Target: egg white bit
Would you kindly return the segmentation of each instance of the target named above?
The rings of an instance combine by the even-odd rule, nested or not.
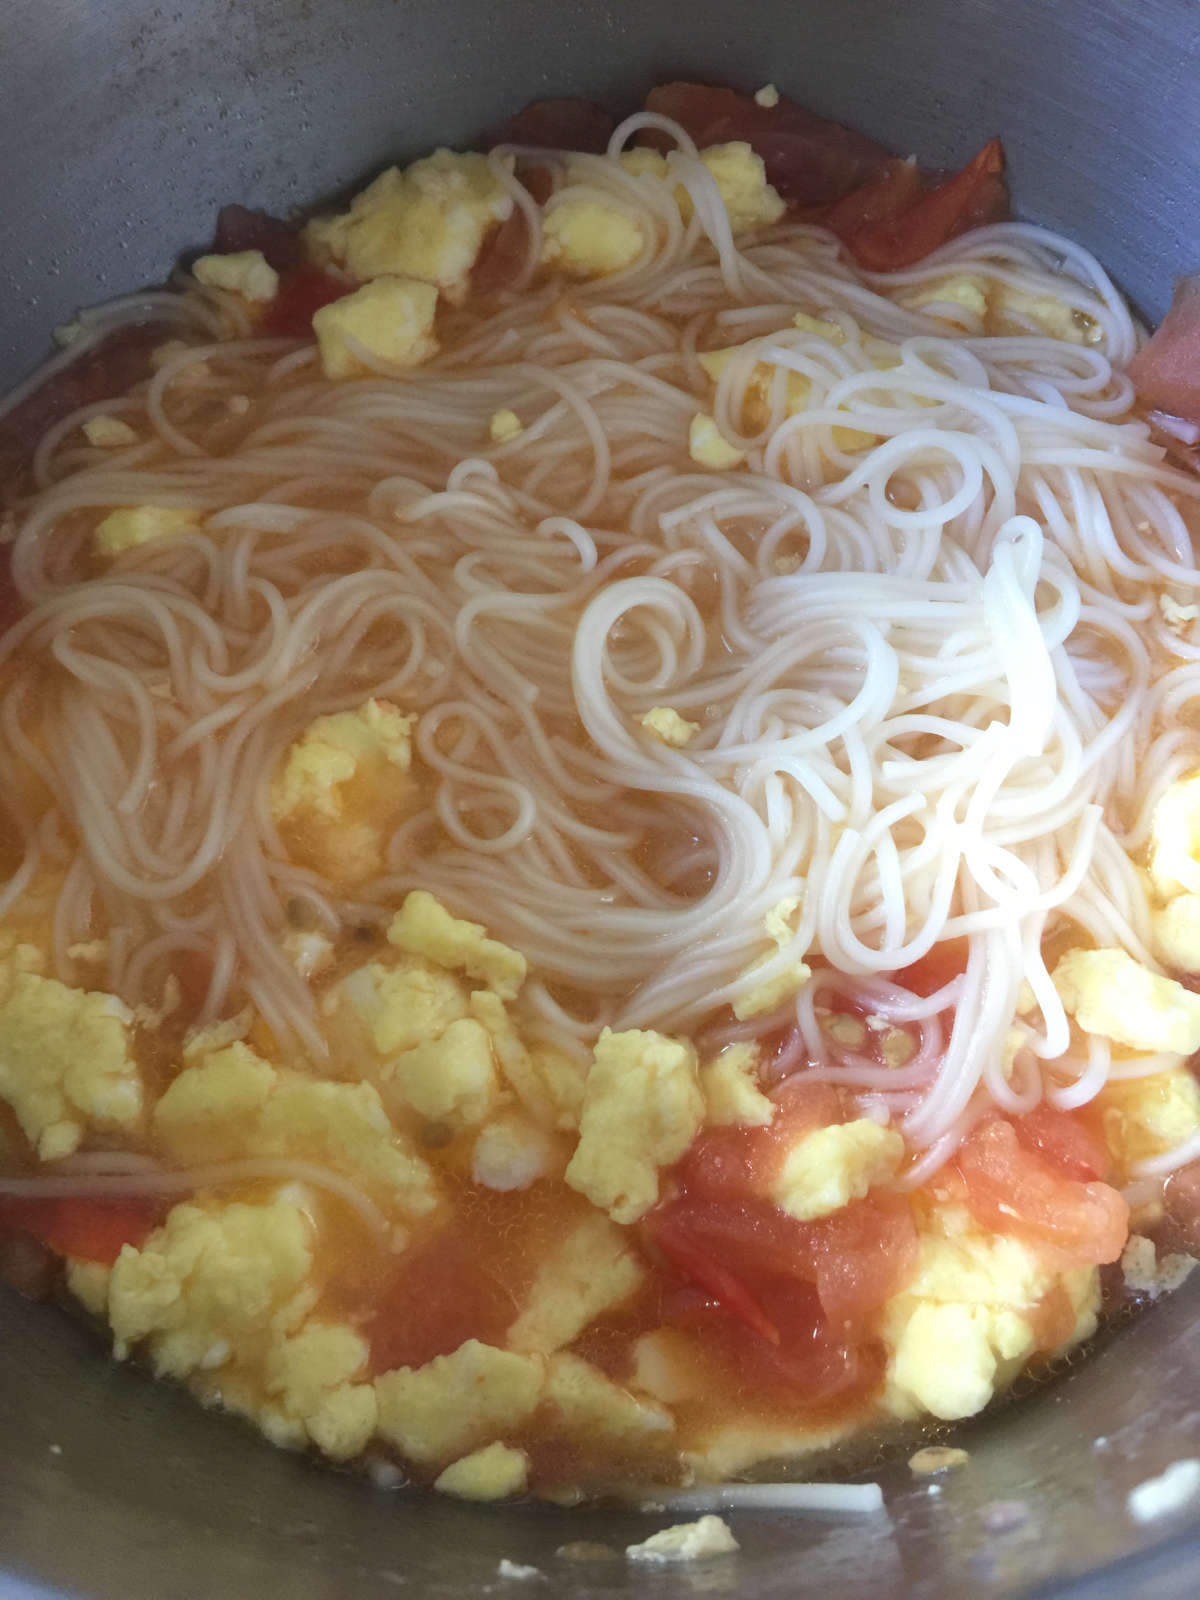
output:
[[[718,1508],[768,1510],[818,1514],[871,1515],[885,1511],[882,1487],[876,1482],[863,1483],[785,1482],[772,1483],[738,1482],[679,1488],[666,1486],[647,1489],[639,1496],[638,1508],[650,1514],[665,1512],[705,1512]]]
[[[1200,1459],[1184,1458],[1171,1463],[1160,1475],[1144,1480],[1128,1493],[1127,1500],[1129,1514],[1136,1522],[1143,1523],[1167,1516],[1185,1508],[1200,1495]]]

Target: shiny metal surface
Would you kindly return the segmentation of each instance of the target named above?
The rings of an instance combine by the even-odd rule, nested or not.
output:
[[[277,209],[318,198],[384,161],[439,141],[463,141],[535,94],[580,92],[628,105],[651,80],[677,74],[755,85],[770,78],[800,99],[932,161],[958,162],[992,131],[1004,134],[1021,211],[1070,233],[1099,252],[1149,316],[1162,312],[1174,273],[1199,262],[1200,36],[1195,0],[1059,0],[772,0],[584,3],[572,0],[248,0],[6,0],[0,22],[0,381],[16,379],[44,351],[46,330],[77,307],[163,276],[177,251],[206,241],[217,204],[233,199]],[[733,1515],[743,1554],[683,1573],[629,1572],[619,1559],[574,1565],[553,1554],[567,1539],[597,1539],[615,1550],[653,1525],[632,1514],[477,1509],[386,1495],[277,1452],[171,1390],[104,1363],[85,1329],[0,1292],[0,1595],[126,1600],[254,1596],[258,1600],[549,1592],[576,1600],[625,1595],[725,1595],[772,1600],[812,1591],[846,1597],[1041,1594],[1170,1598],[1200,1593],[1200,1506],[1146,1527],[1129,1520],[1126,1492],[1180,1456],[1200,1454],[1200,1282],[1108,1337],[1099,1353],[1029,1400],[962,1430],[971,1464],[931,1486],[898,1463],[882,1469],[889,1516],[850,1522]],[[500,1558],[538,1566],[547,1582],[498,1581]]]

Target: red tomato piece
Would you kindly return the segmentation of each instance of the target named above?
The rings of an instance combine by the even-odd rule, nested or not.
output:
[[[1012,1120],[1017,1138],[1022,1147],[1037,1154],[1067,1177],[1083,1182],[1105,1179],[1111,1167],[1111,1159],[1103,1137],[1095,1128],[1089,1126],[1081,1113],[1067,1113],[1043,1101],[1033,1111]]]
[[[316,311],[351,292],[351,287],[332,275],[312,266],[301,266],[282,274],[278,293],[263,317],[261,331],[268,336],[304,339],[312,337],[312,317]]]
[[[790,206],[805,209],[830,205],[863,184],[875,181],[893,157],[883,146],[861,134],[822,117],[782,96],[774,107],[761,107],[752,96],[723,87],[674,81],[656,88],[647,97],[646,108],[679,122],[701,148],[731,141],[747,141],[764,162],[767,179]],[[670,138],[653,130],[639,136],[644,142],[662,148],[671,146]]]
[[[159,1202],[148,1199],[100,1199],[90,1198],[0,1199],[0,1224],[25,1230],[55,1252],[111,1266],[127,1243],[139,1249],[159,1222],[163,1208]]]
[[[1128,371],[1141,397],[1151,405],[1171,415],[1200,423],[1200,273],[1178,279],[1172,303],[1159,328],[1130,362]]]
[[[762,1320],[762,1295],[781,1282],[802,1281],[814,1285],[828,1323],[839,1328],[862,1320],[886,1300],[904,1281],[916,1259],[916,1231],[905,1202],[877,1202],[874,1198],[852,1203],[827,1218],[802,1223],[764,1201],[733,1202],[683,1196],[650,1213],[644,1224],[648,1236],[681,1269],[749,1327]],[[702,1258],[737,1278],[733,1301],[718,1289],[718,1273],[705,1266],[703,1277],[695,1265]],[[669,1248],[680,1235],[686,1237],[691,1264]],[[742,1294],[755,1301],[755,1311],[747,1313]]]
[[[994,181],[1004,170],[1004,150],[999,139],[992,139],[964,168],[902,212],[867,223],[843,237],[845,244],[861,265],[872,271],[889,272],[914,264],[967,227],[977,205],[979,192],[985,184],[994,193]]]
[[[235,203],[221,207],[218,215],[213,244],[213,253],[228,254],[258,250],[276,271],[283,272],[298,266],[302,253],[302,241],[297,228],[261,210],[254,210]]]
[[[1102,1182],[1082,1182],[1063,1176],[1038,1154],[1022,1147],[1012,1123],[996,1117],[978,1126],[960,1148],[955,1163],[966,1185],[968,1205],[976,1220],[992,1231],[1018,1235],[1054,1249],[1066,1264],[1105,1264],[1119,1258],[1129,1232],[1129,1208],[1120,1194]]]
[[[774,1346],[780,1343],[779,1331],[750,1292],[733,1271],[708,1252],[689,1222],[686,1212],[665,1208],[650,1215],[646,1223],[646,1232],[670,1263],[692,1283],[700,1287],[730,1314]]]
[[[562,149],[601,154],[605,152],[615,121],[609,112],[593,102],[578,98],[556,98],[530,102],[504,124],[487,134],[482,142],[483,149],[507,143],[553,149]]]
[[[850,1325],[868,1316],[901,1288],[916,1266],[918,1251],[917,1231],[907,1202],[897,1197],[873,1194],[807,1226],[813,1230],[813,1254],[816,1270],[816,1284],[821,1303],[832,1326]]]
[[[720,1308],[695,1305],[676,1320],[694,1329],[705,1352],[715,1363],[718,1382],[723,1380],[742,1405],[774,1418],[791,1411],[807,1416],[836,1404],[840,1411],[876,1387],[884,1370],[885,1354],[877,1340],[836,1336],[824,1315],[814,1287],[800,1280],[776,1281],[763,1291],[764,1304],[780,1335],[777,1344],[763,1340]]]
[[[895,216],[910,208],[920,197],[923,191],[922,175],[915,161],[895,159],[889,162],[880,176],[856,189],[835,204],[824,220],[824,224],[840,238],[848,241],[861,228]]]
[[[806,1132],[845,1120],[842,1099],[837,1089],[828,1083],[808,1084],[801,1080],[783,1086],[775,1095],[776,1113],[771,1123],[761,1128],[733,1127],[712,1129],[698,1136],[675,1169],[680,1184],[692,1195],[732,1200],[762,1197],[767,1191],[785,1151]]]
[[[529,225],[523,212],[515,206],[513,212],[485,241],[471,271],[471,287],[474,292],[482,294],[493,293],[506,287],[515,280],[524,263],[529,243]]]
[[[451,1353],[469,1338],[499,1344],[518,1311],[512,1291],[497,1271],[488,1269],[487,1248],[450,1227],[409,1248],[397,1263],[395,1277],[373,1302],[371,1323],[363,1330],[370,1343],[372,1371],[381,1372],[402,1366],[419,1366],[438,1356]]]

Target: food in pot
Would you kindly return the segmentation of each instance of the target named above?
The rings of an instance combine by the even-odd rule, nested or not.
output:
[[[1005,217],[1002,147],[993,139],[956,174],[930,174],[779,96],[673,84],[615,130],[599,108],[555,101],[526,110],[480,154],[438,150],[297,227],[231,206],[209,250],[169,287],[80,317],[63,356],[8,404],[1,700],[4,876],[0,998],[0,1212],[27,1285],[60,1257],[67,1287],[131,1355],[284,1443],[344,1461],[388,1455],[414,1480],[475,1500],[719,1479],[904,1424],[961,1419],[1092,1333],[1122,1256],[1142,1292],[1177,1280],[1198,1235],[1200,872],[1198,479],[1170,458],[1146,407],[1187,425],[1168,324],[1149,345],[1100,267],[1079,245]]]

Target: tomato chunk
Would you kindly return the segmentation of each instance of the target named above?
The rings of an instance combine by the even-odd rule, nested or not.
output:
[[[963,169],[901,212],[864,223],[844,236],[844,242],[860,264],[872,271],[888,272],[912,265],[971,225],[975,220],[980,192],[986,186],[989,193],[1004,169],[1003,147],[999,139],[992,139]]]
[[[530,102],[504,124],[488,133],[482,142],[483,148],[489,149],[498,144],[512,144],[552,149],[562,149],[601,154],[605,152],[615,121],[611,114],[595,103],[581,98],[556,98]]]
[[[959,1149],[956,1165],[967,1186],[967,1204],[978,1222],[992,1231],[1015,1234],[1055,1250],[1065,1265],[1101,1264],[1114,1261],[1121,1255],[1129,1230],[1129,1208],[1120,1194],[1103,1182],[1083,1182],[1064,1176],[1039,1154],[1023,1147],[1013,1123],[996,1117],[978,1126]]]
[[[647,97],[646,108],[679,122],[700,148],[732,141],[747,141],[764,162],[767,179],[791,207],[808,208],[830,205],[864,183],[874,181],[891,159],[889,152],[875,141],[816,114],[781,95],[775,106],[763,107],[752,96],[724,87],[678,81],[655,87]],[[646,143],[670,147],[670,139],[650,129],[639,137]]]
[[[825,225],[840,238],[849,242],[860,229],[903,213],[919,199],[923,190],[922,174],[915,161],[894,160],[889,162],[880,176],[856,189],[835,204],[825,219]]]
[[[126,1244],[139,1249],[160,1220],[164,1207],[154,1199],[88,1199],[64,1198],[0,1199],[0,1225],[22,1229],[59,1254],[112,1266]]]
[[[1024,1148],[1037,1154],[1067,1177],[1084,1182],[1105,1179],[1111,1169],[1111,1158],[1103,1137],[1097,1129],[1087,1124],[1085,1112],[1067,1113],[1043,1102],[1032,1111],[1012,1121],[1019,1142]]]
[[[512,1292],[500,1276],[490,1269],[483,1253],[468,1237],[450,1227],[406,1251],[397,1264],[393,1281],[379,1295],[367,1336],[370,1344],[372,1371],[381,1372],[404,1366],[419,1366],[441,1355],[449,1354],[469,1338],[499,1344],[517,1311]]]
[[[765,1196],[786,1150],[807,1132],[845,1120],[842,1098],[836,1087],[826,1083],[809,1084],[800,1080],[783,1086],[775,1095],[776,1112],[771,1123],[762,1127],[731,1127],[710,1129],[697,1138],[676,1167],[679,1183],[692,1195],[729,1199],[745,1199]]]
[[[665,1208],[651,1216],[647,1224],[648,1235],[672,1264],[690,1281],[712,1296],[724,1309],[771,1344],[780,1345],[780,1333],[757,1300],[736,1274],[706,1248],[702,1233],[684,1211]]]
[[[262,332],[270,337],[309,338],[312,332],[312,317],[316,311],[351,292],[350,286],[332,275],[312,266],[300,266],[281,275],[280,287],[261,324]]]

